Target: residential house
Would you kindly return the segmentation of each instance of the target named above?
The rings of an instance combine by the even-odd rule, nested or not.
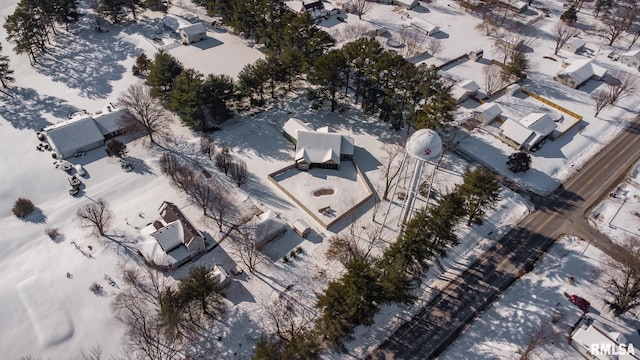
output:
[[[637,70],[640,70],[640,50],[632,50],[620,55],[619,59],[621,63],[622,63]]]
[[[555,74],[553,79],[557,81],[573,88],[577,88],[581,86],[591,79],[596,80],[600,80],[605,76],[607,71],[603,68],[593,63],[592,59],[575,59],[566,67]]]
[[[341,160],[352,160],[355,148],[353,138],[349,136],[338,134],[334,132],[327,126],[314,131],[310,126],[295,118],[291,118],[285,124],[283,128],[283,134],[296,145],[295,155],[294,159],[299,169],[304,170],[315,167],[334,169],[339,167]]]
[[[508,119],[500,126],[500,136],[509,144],[517,149],[530,150],[535,148],[540,142],[546,138],[555,130],[557,126],[550,116],[545,113],[532,113],[519,120]]]
[[[467,99],[478,94],[478,90],[480,89],[479,85],[472,80],[463,80],[454,84],[451,90],[451,94],[453,98],[459,104],[463,102]]]
[[[258,249],[262,249],[268,243],[287,231],[287,225],[285,221],[279,217],[276,213],[271,210],[268,210],[254,217],[255,227],[254,231],[255,237],[255,244]]]
[[[68,158],[78,153],[88,151],[104,145],[104,141],[124,133],[129,126],[127,121],[128,111],[125,109],[119,109],[114,104],[109,104],[100,111],[93,113],[81,112],[74,114],[71,118],[41,129],[51,147],[58,158]]]
[[[399,6],[406,9],[410,10],[414,8],[419,5],[419,0],[395,0],[395,3]]]
[[[192,224],[175,204],[167,201],[164,201],[159,209],[160,218],[141,230],[146,239],[140,243],[140,251],[148,263],[161,269],[166,270],[174,269],[180,266],[206,251],[205,236]]]
[[[502,113],[502,109],[498,105],[494,103],[487,102],[474,109],[472,113],[472,118],[479,121],[484,125],[487,125],[494,121],[494,120],[499,119],[500,114]]]

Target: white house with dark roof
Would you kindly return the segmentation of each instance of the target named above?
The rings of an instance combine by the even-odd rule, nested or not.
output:
[[[553,79],[573,88],[577,88],[584,84],[590,79],[601,80],[606,75],[607,71],[606,69],[593,63],[592,59],[576,59],[571,61],[570,65],[561,70],[554,75]]]
[[[198,230],[193,225],[176,205],[170,202],[164,201],[159,209],[160,218],[148,226],[142,229],[141,232],[147,238],[140,243],[140,250],[147,262],[162,269],[174,269],[180,266],[206,250],[204,235]]]
[[[537,145],[555,130],[557,126],[548,114],[544,113],[532,113],[519,120],[507,119],[500,128],[500,136],[509,144],[519,149],[529,150]]]
[[[635,70],[640,70],[640,50],[633,50],[625,53],[621,54],[619,58],[620,62],[628,66],[637,69]]]
[[[91,150],[103,146],[106,140],[121,134],[128,128],[126,117],[128,113],[126,109],[118,109],[115,105],[109,104],[100,111],[92,114],[84,112],[78,113],[71,118],[41,129],[54,152],[61,158],[68,158],[77,153]]]

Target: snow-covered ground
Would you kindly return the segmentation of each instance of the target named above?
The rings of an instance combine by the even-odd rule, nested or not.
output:
[[[586,242],[574,237],[566,237],[554,244],[532,271],[524,276],[513,285],[470,326],[439,358],[444,359],[509,359],[518,358],[520,352],[529,342],[532,335],[545,325],[552,327],[556,333],[548,342],[540,346],[534,353],[534,358],[545,359],[582,359],[582,355],[572,348],[567,340],[570,328],[576,324],[583,312],[565,297],[564,293],[581,296],[592,304],[588,316],[602,329],[609,332],[619,332],[637,348],[640,344],[640,335],[636,330],[640,325],[640,321],[631,314],[616,318],[606,308],[602,300],[605,296],[602,286],[605,277],[602,273],[603,263],[608,256]],[[552,324],[553,314],[560,314],[559,322]],[[575,278],[572,286],[568,281],[569,276]]]
[[[638,163],[624,181],[599,204],[594,207],[590,215],[590,224],[599,231],[605,234],[613,241],[621,245],[630,239],[637,238],[640,234],[640,178],[639,174],[640,168],[640,163]]]
[[[135,171],[125,174],[114,160],[106,157],[102,148],[70,161],[84,165],[89,174],[82,198],[69,197],[66,173],[54,167],[50,153],[36,151],[35,131],[67,117],[70,112],[80,109],[95,111],[116,100],[119,93],[140,79],[130,74],[135,56],[143,52],[151,55],[157,50],[157,14],[145,13],[139,22],[117,26],[107,25],[108,32],[96,33],[89,15],[57,37],[48,54],[32,67],[24,56],[16,56],[3,39],[3,54],[9,55],[17,80],[8,96],[0,96],[0,151],[5,154],[0,164],[3,179],[0,189],[0,243],[3,247],[0,262],[3,285],[0,289],[1,348],[8,359],[28,355],[53,359],[77,358],[80,350],[100,343],[106,356],[119,354],[123,328],[112,316],[109,304],[119,288],[108,285],[105,274],[121,285],[119,265],[132,262],[139,229],[155,219],[162,200],[174,201],[198,227],[218,240],[218,228],[202,220],[200,211],[161,174],[156,161],[164,150],[175,151],[220,178],[240,206],[275,210],[288,224],[302,217],[315,231],[305,240],[290,231],[263,249],[270,261],[259,266],[258,273],[238,276],[225,292],[230,312],[218,331],[222,339],[216,343],[215,358],[246,359],[268,323],[263,310],[285,290],[308,306],[315,302],[314,292],[339,275],[342,267],[325,259],[326,239],[348,227],[346,219],[326,231],[269,182],[266,175],[291,163],[293,147],[281,134],[281,126],[291,116],[353,136],[357,148],[354,160],[378,194],[384,181],[379,170],[384,155],[383,144],[399,142],[403,134],[390,133],[388,126],[351,108],[340,114],[311,110],[303,95],[296,96],[252,117],[236,117],[213,136],[218,147],[228,146],[233,156],[246,161],[250,175],[248,183],[239,189],[228,181],[198,149],[198,138],[175,122],[171,128],[171,139],[163,139],[162,148],[151,146],[144,137],[128,144]],[[571,173],[570,164],[577,166],[615,134],[621,125],[631,116],[635,98],[629,98],[619,106],[605,109],[597,120],[588,116],[592,111],[587,92],[566,88],[549,80],[558,65],[541,66],[541,55],[549,55],[549,39],[545,37],[531,56],[536,67],[526,87],[586,117],[583,125],[535,153],[533,170],[518,178],[540,191],[547,191]],[[461,242],[443,262],[445,274],[433,267],[421,289],[424,301],[447,279],[459,272],[530,211],[530,204],[512,192],[503,189],[501,201],[482,226],[460,227]],[[424,8],[400,14],[395,7],[373,4],[371,12],[363,17],[363,23],[385,20],[390,29],[401,27],[402,16],[424,17],[443,28],[445,49],[436,58],[442,62],[482,45],[490,58],[492,40],[473,30],[478,21],[447,0],[443,0]],[[199,46],[176,46],[169,50],[187,66],[205,73],[223,73],[234,77],[243,66],[262,56],[258,49],[228,32],[211,30],[212,40]],[[357,328],[355,340],[347,344],[352,355],[360,359],[419,307],[410,308],[386,307],[375,318],[376,326]],[[98,198],[106,199],[116,215],[109,239],[93,237],[74,220],[78,207]],[[508,175],[504,162],[511,149],[486,132],[476,131],[460,145],[468,152],[479,153],[482,161]],[[385,238],[396,237],[400,204],[397,198],[374,207],[372,200],[358,208],[359,227],[385,222]],[[433,184],[442,193],[461,181],[460,175],[468,163],[448,153]],[[220,264],[229,269],[239,264],[228,242],[224,242],[194,263],[203,265]],[[12,203],[20,196],[32,199],[38,211],[24,222],[11,214]],[[174,14],[187,14],[195,9],[187,0],[170,9]],[[0,19],[12,14],[16,1],[0,3]],[[45,234],[46,228],[57,228],[63,236],[55,243]],[[105,288],[104,294],[96,296],[87,289],[95,280]],[[320,24],[331,30],[346,26],[332,18]],[[468,75],[463,71],[457,75],[471,78],[482,85],[481,70]],[[285,264],[283,257],[299,246],[303,250]],[[168,276],[179,278],[188,272],[189,264]],[[620,66],[599,54],[597,60],[607,66]],[[538,24],[547,32],[553,21],[545,19]],[[347,24],[359,22],[357,16],[347,15]],[[495,99],[508,108],[508,98]],[[199,8],[196,17],[209,21]],[[0,27],[0,40],[6,37],[5,29]]]

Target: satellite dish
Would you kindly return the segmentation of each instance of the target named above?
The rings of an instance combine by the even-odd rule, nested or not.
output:
[[[428,129],[419,129],[407,140],[405,148],[408,154],[415,159],[422,161],[428,161],[439,157],[442,151],[442,141],[439,135],[435,131]]]

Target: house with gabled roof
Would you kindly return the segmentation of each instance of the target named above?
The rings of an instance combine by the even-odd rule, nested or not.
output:
[[[601,80],[606,75],[607,71],[606,69],[593,63],[592,59],[576,59],[571,61],[570,65],[561,70],[554,75],[553,79],[573,88],[577,88],[584,84],[591,79],[596,80]]]
[[[640,70],[640,50],[633,50],[625,53],[621,54],[619,58],[620,62],[628,66],[637,69],[635,70]]]
[[[140,231],[145,236],[145,240],[140,243],[141,247],[140,251],[148,263],[161,269],[168,270],[174,269],[182,265],[190,260],[206,251],[205,238],[203,234],[190,222],[179,208],[172,202],[164,201],[159,209],[160,218]]]
[[[586,44],[586,41],[582,39],[578,38],[574,38],[574,39],[566,43],[563,47],[563,49],[575,54],[576,53],[582,49],[583,49]]]
[[[495,103],[487,102],[474,109],[472,113],[472,117],[476,120],[480,121],[483,125],[487,125],[499,118],[499,117],[502,112],[502,110],[499,105]]]
[[[544,113],[532,113],[519,120],[507,119],[500,128],[500,136],[506,142],[517,149],[529,150],[533,148],[550,135],[555,130],[557,126],[548,114]]]
[[[338,169],[340,164],[341,160],[352,160],[355,148],[353,138],[349,136],[339,134],[334,132],[327,126],[320,128],[314,132],[310,125],[303,123],[300,119],[290,118],[283,127],[283,134],[296,145],[294,160],[299,169],[304,170],[315,167],[334,169]]]

